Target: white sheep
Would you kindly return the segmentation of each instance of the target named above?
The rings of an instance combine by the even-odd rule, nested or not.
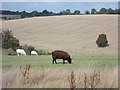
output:
[[[18,56],[23,55],[21,56],[26,56],[26,52],[22,49],[17,49],[16,51]]]
[[[36,55],[37,57],[38,53],[35,51],[31,51],[31,55]]]

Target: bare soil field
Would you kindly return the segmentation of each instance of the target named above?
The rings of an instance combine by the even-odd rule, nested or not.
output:
[[[69,52],[69,53],[76,54],[86,53],[89,54],[117,54],[118,52],[118,15],[67,15],[65,16],[57,16],[37,17],[31,18],[12,20],[6,21],[2,21],[2,26],[3,30],[9,29],[13,31],[14,35],[20,40],[20,44],[25,45],[25,44],[30,45],[32,45],[39,49],[46,49],[50,51],[58,49],[65,50]],[[101,34],[104,33],[107,35],[108,41],[110,46],[105,48],[98,48],[96,44],[96,40],[100,33]]]

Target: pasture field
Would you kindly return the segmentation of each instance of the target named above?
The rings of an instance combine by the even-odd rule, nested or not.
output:
[[[73,62],[72,64],[68,64],[66,61],[66,64],[62,64],[62,60],[57,60],[58,64],[52,64],[52,60],[51,55],[31,56],[9,56],[5,55],[6,53],[7,52],[3,52],[2,62],[3,78],[3,87],[12,88],[21,88],[19,87],[28,88],[68,88],[72,87],[81,88],[89,88],[93,87],[102,88],[118,88],[118,15],[68,15],[64,16],[59,16],[37,17],[29,18],[14,20],[6,21],[2,21],[2,26],[3,30],[9,29],[13,31],[14,35],[20,40],[20,45],[25,45],[25,44],[34,46],[37,49],[43,49],[50,51],[50,52],[54,50],[62,50],[66,51],[72,56]],[[96,42],[97,37],[102,33],[106,34],[108,39],[109,46],[104,48],[101,48],[97,47]],[[24,72],[26,71],[25,66],[30,64],[31,66],[28,71],[29,72]],[[21,65],[21,70],[20,68]]]
[[[62,60],[58,59],[57,60],[58,64],[54,64],[53,66],[52,62],[52,58],[51,55],[47,55],[35,56],[18,56],[20,57],[16,56],[3,56],[3,70],[7,71],[11,69],[18,68],[21,66],[25,66],[27,64],[31,64],[33,69],[39,70],[37,69],[42,69],[42,67],[47,68],[58,68],[58,67],[72,70],[86,68],[84,69],[90,68],[94,70],[95,69],[100,69],[105,68],[110,69],[116,67],[118,58],[117,55],[103,55],[105,54],[91,55],[93,54],[89,55],[85,54],[86,55],[82,54],[84,55],[74,55],[72,56],[73,62],[74,63],[70,64],[66,61],[66,63],[64,66]]]
[[[3,30],[9,29],[13,31],[14,35],[20,40],[20,44],[22,45],[26,45],[25,44],[34,46],[38,49],[45,49],[50,51],[50,52],[57,49],[58,50],[64,50],[70,53],[75,54],[82,54],[80,53],[89,54],[117,54],[118,52],[118,15],[68,15],[64,16],[55,16],[41,17],[37,17],[22,19],[15,20],[5,21],[2,22],[2,26]],[[105,48],[98,48],[96,44],[96,40],[100,33],[101,34],[104,33],[107,35],[108,41],[110,46]]]
[[[94,75],[94,71],[97,72],[101,71],[100,72],[100,82],[95,86],[93,87],[108,88],[117,88],[118,86],[118,70],[117,68],[118,64],[118,60],[117,55],[113,55],[97,54],[81,54],[79,55],[72,55],[73,61],[73,63],[72,64],[68,64],[66,60],[66,64],[62,64],[62,60],[57,60],[58,64],[54,64],[53,66],[51,59],[51,55],[32,56],[8,56],[4,55],[3,58],[2,64],[3,74],[3,87],[7,87],[12,88],[10,87],[17,88],[22,87],[33,88],[31,87],[38,88],[70,88],[69,81],[68,77],[69,79],[72,71],[73,73],[74,71],[75,79],[75,84],[77,88],[85,88],[85,83],[84,85],[85,77],[85,73],[88,79],[93,75]],[[21,73],[20,66],[21,66],[23,70],[27,64],[30,64],[31,66],[29,73],[29,77],[27,83],[26,81],[22,75]],[[87,87],[90,87],[88,83]],[[90,80],[87,80],[87,81],[88,82]]]

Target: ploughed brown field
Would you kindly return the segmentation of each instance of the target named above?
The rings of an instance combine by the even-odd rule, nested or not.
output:
[[[92,54],[117,54],[118,50],[118,15],[67,15],[65,16],[57,16],[37,17],[31,18],[19,19],[15,20],[3,21],[3,27],[2,25],[3,30],[9,29],[13,31],[15,36],[20,40],[20,44],[25,45],[25,44],[34,46],[38,49],[45,49],[50,51],[55,50],[64,50],[70,52],[68,53],[77,54],[85,53]],[[110,46],[105,48],[98,48],[96,44],[96,40],[100,33],[101,34],[104,33],[107,35],[108,41]]]

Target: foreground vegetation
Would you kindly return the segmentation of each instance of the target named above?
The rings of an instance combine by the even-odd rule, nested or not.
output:
[[[57,60],[58,64],[52,64],[51,59],[52,59],[50,55],[32,56],[9,56],[3,55],[3,87],[7,87],[12,88],[10,87],[17,88],[21,88],[19,87],[28,88],[89,88],[95,87],[106,88],[117,88],[118,86],[118,79],[117,58],[118,60],[117,55],[106,55],[102,54],[94,55],[80,54],[82,55],[72,55],[73,62],[72,64],[68,64],[66,61],[66,64],[62,64],[62,60]]]
[[[17,69],[11,70],[7,72],[3,73],[3,88],[21,88],[70,88],[72,85],[72,87],[81,88],[91,88],[92,86],[93,85],[93,88],[117,88],[118,86],[118,69],[116,68],[109,70],[111,69],[103,69],[99,71],[95,71],[91,69],[77,69],[73,71],[68,70],[59,68],[53,69],[49,68],[47,69],[34,71],[33,69],[30,69],[29,74],[27,73],[24,77],[24,73],[22,74],[20,70],[21,69]],[[73,74],[73,75],[70,74],[74,73]],[[96,84],[93,84],[94,82]],[[73,81],[73,85],[72,83]],[[92,85],[91,84],[92,82]]]

